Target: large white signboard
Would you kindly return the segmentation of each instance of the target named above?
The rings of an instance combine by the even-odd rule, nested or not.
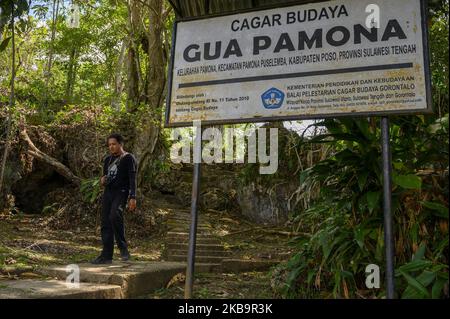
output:
[[[166,113],[166,126],[190,126],[193,120],[201,120],[207,123],[231,123],[360,115],[380,115],[430,112],[430,98],[427,37],[424,4],[419,0],[338,0],[261,10],[244,13],[177,22],[175,29]]]

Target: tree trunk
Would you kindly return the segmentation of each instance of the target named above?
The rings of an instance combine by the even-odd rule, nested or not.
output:
[[[164,22],[162,18],[163,8],[163,0],[147,0],[149,11],[148,15],[150,23],[147,30],[148,48],[148,60],[147,81],[146,85],[147,89],[146,96],[147,107],[141,117],[141,124],[136,130],[133,150],[139,162],[138,181],[138,185],[142,186],[145,181],[144,177],[149,170],[151,163],[159,154],[154,154],[160,133],[161,123],[158,110],[162,105],[164,98],[164,91],[166,79],[165,74],[165,65],[163,39],[162,38],[163,34]]]
[[[127,57],[128,79],[128,94],[127,110],[130,112],[134,112],[138,109],[140,98],[140,69],[139,71],[140,66],[138,62],[138,57],[139,53],[137,49],[136,43],[138,38],[140,34],[140,9],[138,5],[137,1],[130,0],[127,4],[129,13],[129,19],[128,23],[129,33],[129,39],[128,44],[129,44]]]
[[[75,85],[76,71],[76,67],[77,51],[75,47],[71,50],[69,62],[69,68],[67,76],[66,93],[66,104],[70,104],[72,100],[74,85]]]
[[[119,57],[117,62],[115,75],[114,80],[114,94],[113,98],[112,105],[115,110],[119,110],[120,106],[121,97],[123,89],[123,85],[122,74],[124,64],[125,56],[125,52],[127,45],[127,39],[125,38],[122,43]]]
[[[0,206],[3,206],[3,200],[4,196],[3,191],[4,173],[6,168],[6,164],[9,152],[10,143],[11,138],[12,114],[15,103],[15,76],[16,72],[15,67],[15,33],[14,26],[15,28],[14,17],[14,6],[12,3],[11,22],[12,41],[11,45],[12,51],[11,76],[11,83],[10,81],[11,88],[9,104],[8,113],[6,133],[6,140],[5,147],[1,164],[0,173]]]
[[[53,0],[52,24],[51,36],[49,53],[48,60],[45,77],[46,77],[45,99],[45,106],[48,106],[49,92],[49,88],[51,76],[51,71],[53,60],[54,42],[56,34],[56,26],[58,17],[59,5],[59,0]]]

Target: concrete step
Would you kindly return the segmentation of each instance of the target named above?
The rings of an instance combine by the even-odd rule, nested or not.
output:
[[[196,248],[196,256],[218,256],[227,257],[231,256],[231,252],[230,251],[220,250],[197,250]],[[189,251],[178,249],[170,249],[172,250],[167,250],[167,254],[168,256],[173,255],[178,255],[187,256],[188,252]]]
[[[113,261],[113,263],[108,265],[79,264],[80,274],[80,282],[85,282],[101,284],[112,284],[121,287],[123,298],[132,298],[152,292],[165,286],[173,276],[180,272],[184,272],[186,266],[184,263],[168,262],[139,262],[135,261],[127,262],[119,262]],[[58,279],[63,280],[67,277],[68,273],[65,266],[54,266],[47,267],[37,270],[39,274]]]
[[[179,207],[174,210],[177,212],[186,213],[190,213],[191,211],[191,209],[189,208],[184,208],[179,206]]]
[[[188,213],[176,213],[168,216],[168,219],[172,219],[170,218],[176,219],[189,220],[191,219],[191,215]],[[198,216],[199,219],[203,218],[202,216]]]
[[[183,220],[191,220],[191,214],[185,214],[182,213],[178,214],[172,214],[167,217],[168,219]],[[205,219],[205,215],[197,215],[197,220],[203,220]]]
[[[166,222],[166,223],[173,224],[173,223],[184,224],[190,225],[191,223],[191,219],[189,218],[180,218],[174,217],[176,218],[169,217]],[[210,225],[210,224],[207,220],[203,219],[198,219],[197,221],[197,225]]]
[[[121,286],[110,284],[86,283],[79,283],[78,287],[74,286],[74,284],[66,284],[65,280],[44,280],[27,279],[23,280],[0,281],[0,299],[118,299],[123,298]]]
[[[171,226],[177,226],[184,227],[188,229],[190,228],[191,222],[189,221],[177,221],[171,220],[166,222],[166,225]],[[197,223],[197,228],[210,228],[214,227],[210,224],[206,223]]]
[[[167,225],[172,226],[187,226],[189,229],[190,225],[190,221],[188,222],[172,220],[168,220],[166,223]],[[212,226],[211,224],[205,223],[198,223],[197,226],[197,228],[211,228]]]
[[[178,215],[182,216],[189,215],[191,214],[191,210],[189,209],[183,209],[177,208],[179,209],[174,209],[173,214],[174,215]]]
[[[189,227],[187,226],[168,226],[168,231],[175,232],[187,232],[189,231]],[[198,235],[202,234],[210,234],[213,230],[213,228],[199,228],[198,227],[197,232]]]
[[[167,223],[167,226],[169,226],[169,228],[183,228],[184,231],[189,231],[191,224],[189,223]],[[204,230],[208,230],[215,229],[211,226],[213,225],[204,224],[200,224],[202,225],[197,224],[197,231]]]
[[[211,244],[196,244],[196,249],[199,250],[206,250],[215,251],[222,250],[224,249],[223,245]],[[166,246],[168,250],[178,249],[187,251],[188,249],[188,244],[186,243],[167,243]]]
[[[179,221],[190,222],[191,220],[191,219],[190,215],[182,216],[176,215],[172,215],[167,218],[167,220],[174,220]],[[196,219],[199,220],[200,220],[200,218]]]
[[[166,222],[166,224],[175,224],[190,225],[191,223],[191,219],[184,219],[168,218]],[[211,226],[211,225],[208,221],[202,220],[197,220],[197,226]]]
[[[189,242],[189,238],[175,237],[166,237],[165,239],[166,243],[182,244],[186,244]],[[221,245],[221,241],[215,238],[197,238],[196,240],[196,244],[212,244]]]
[[[201,263],[220,263],[225,259],[224,257],[212,256],[196,256],[195,261]],[[170,261],[186,261],[187,259],[187,257],[182,255],[172,255],[168,257],[169,262]]]
[[[168,232],[165,238],[166,243],[167,242],[180,243],[188,243],[189,241],[189,235],[187,232],[183,233],[175,232]],[[199,243],[208,244],[206,243],[215,244],[221,244],[221,243],[220,239],[209,234],[203,234],[201,233],[196,235],[196,242]]]
[[[183,220],[190,221],[191,219],[191,215],[189,214],[173,214],[168,216],[168,219]],[[202,218],[203,217],[198,217],[198,219]]]
[[[282,262],[281,260],[251,260],[231,259],[227,259],[222,261],[222,266],[221,271],[226,272],[232,272],[236,273],[250,271],[260,271],[269,270],[270,268],[275,266]]]
[[[191,219],[172,218],[168,218],[167,221],[167,223],[171,224],[176,223],[182,224],[186,224],[190,225],[191,221]],[[198,223],[202,223],[205,221],[199,220],[198,219]]]
[[[166,237],[189,238],[189,232],[179,232],[169,231],[166,233]],[[208,233],[204,233],[206,234],[197,234],[196,238],[218,238]]]

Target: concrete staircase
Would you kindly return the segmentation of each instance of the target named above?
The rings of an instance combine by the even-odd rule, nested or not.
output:
[[[195,267],[198,272],[201,264],[204,267],[210,267],[208,269],[213,272],[236,272],[266,270],[280,262],[279,260],[243,260],[233,258],[231,250],[226,250],[220,238],[214,234],[212,226],[205,217],[199,214],[197,229]],[[167,223],[169,227],[165,240],[166,244],[164,255],[166,260],[173,262],[182,262],[187,263],[188,254],[189,232],[190,224],[191,220],[190,215],[190,210],[179,208],[175,208],[169,217]]]
[[[169,217],[168,222],[169,230],[166,236],[166,244],[165,257],[170,261],[187,262],[188,254],[189,232],[191,219],[189,210],[182,209],[178,209]],[[222,261],[230,257],[231,252],[226,250],[218,237],[213,235],[212,230],[212,226],[200,214],[197,227],[196,254],[196,263],[202,263],[209,264],[218,269],[220,268]]]

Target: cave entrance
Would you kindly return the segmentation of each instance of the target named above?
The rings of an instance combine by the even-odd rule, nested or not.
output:
[[[25,176],[12,187],[12,193],[15,198],[15,206],[21,211],[27,214],[40,214],[45,206],[48,194],[56,189],[64,186],[67,182],[63,177],[54,171],[48,168],[47,165],[44,169],[44,164],[39,163],[33,172]]]

